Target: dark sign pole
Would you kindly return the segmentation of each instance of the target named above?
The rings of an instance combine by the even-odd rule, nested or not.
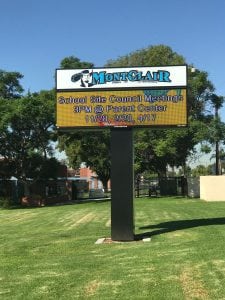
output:
[[[111,183],[112,189],[111,212],[111,239],[117,241],[134,241],[134,233],[133,198],[134,194],[133,163],[133,132],[132,128],[111,128]]]

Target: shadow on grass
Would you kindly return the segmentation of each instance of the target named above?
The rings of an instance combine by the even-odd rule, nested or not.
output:
[[[149,225],[138,228],[141,230],[153,229],[154,230],[134,235],[137,240],[162,234],[175,231],[187,229],[197,227],[215,225],[225,225],[225,217],[221,218],[208,218],[202,219],[182,220],[165,222],[154,225]]]

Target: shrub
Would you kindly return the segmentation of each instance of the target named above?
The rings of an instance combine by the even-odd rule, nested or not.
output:
[[[0,207],[7,209],[8,209],[12,206],[12,202],[11,198],[7,197],[3,197],[1,198],[0,199]]]

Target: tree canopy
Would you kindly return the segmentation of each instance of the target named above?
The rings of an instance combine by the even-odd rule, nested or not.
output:
[[[61,61],[60,66],[61,68],[66,69],[87,68],[91,68],[95,65],[93,63],[82,61],[78,58],[74,56],[68,56],[70,57],[66,57]]]
[[[3,70],[0,70],[0,98],[9,99],[13,99],[21,97],[22,92],[24,91],[20,83],[20,81],[23,77],[23,75],[21,73],[17,72],[7,72]]]
[[[137,152],[135,164],[137,173],[142,172],[146,168],[160,174],[165,173],[167,165],[176,166],[181,166],[185,169],[185,165],[188,155],[194,150],[194,146],[201,141],[199,131],[201,127],[200,123],[207,121],[207,117],[205,117],[206,107],[209,93],[213,91],[213,84],[209,81],[207,72],[201,71],[196,69],[193,73],[193,65],[188,65],[188,105],[189,127],[180,129],[168,129],[164,130],[160,129],[150,129],[136,130],[135,152]],[[119,58],[116,60],[112,60],[107,63],[107,66],[111,67],[128,66],[136,65],[143,66],[163,66],[187,64],[184,57],[173,51],[170,47],[163,45],[158,45],[139,50]]]
[[[107,189],[107,183],[110,178],[110,155],[109,134],[108,130],[95,132],[91,131],[83,132],[85,131],[76,130],[76,131],[64,133],[59,135],[59,150],[63,150],[65,151],[69,161],[69,165],[74,168],[78,168],[82,162],[85,162],[87,166],[97,173],[99,178],[102,182],[105,189]],[[62,60],[60,66],[62,68],[91,68],[95,65],[90,62],[86,62],[80,61],[77,57],[71,56]]]
[[[14,176],[24,180],[30,177],[35,178],[54,175],[49,173],[48,169],[54,170],[53,164],[57,163],[51,158],[52,152],[51,142],[58,138],[59,150],[65,150],[70,166],[76,168],[83,162],[98,174],[99,178],[105,186],[110,177],[110,129],[95,131],[84,131],[76,130],[57,134],[55,128],[55,91],[42,91],[32,94],[22,95],[23,91],[20,81],[23,77],[19,72],[6,72],[0,69],[0,156],[5,159],[0,161],[1,167],[1,176]],[[187,157],[194,151],[195,145],[204,140],[208,140],[211,144],[225,140],[225,127],[218,117],[218,111],[222,106],[224,98],[214,94],[214,88],[208,77],[207,72],[195,69],[191,63],[188,67],[188,110],[189,124],[188,128],[170,129],[155,129],[151,128],[135,130],[134,140],[135,150],[135,173],[142,173],[147,170],[163,175],[168,165],[180,167],[185,171]],[[183,65],[187,63],[183,56],[173,51],[170,47],[163,45],[158,45],[141,49],[107,62],[105,67],[157,66]],[[93,62],[82,61],[74,56],[64,57],[60,64],[60,68],[94,68]],[[214,107],[208,111],[209,106]]]
[[[10,101],[7,99],[0,99],[0,155],[4,158],[3,161],[5,172],[8,176],[14,176],[19,179],[26,181],[27,178],[39,178],[45,174],[50,173],[47,170],[48,161],[52,151],[50,142],[55,138],[55,110],[54,105],[55,99],[55,95],[54,91],[42,91],[42,92],[25,96],[15,101]],[[51,158],[51,164],[53,162]]]

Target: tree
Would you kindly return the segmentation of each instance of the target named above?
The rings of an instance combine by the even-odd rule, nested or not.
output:
[[[136,172],[143,172],[144,168],[149,168],[160,174],[165,174],[167,165],[176,166],[182,166],[184,173],[186,168],[186,161],[189,154],[194,150],[194,146],[204,137],[199,132],[202,128],[201,123],[208,120],[205,114],[206,104],[208,100],[208,96],[213,89],[212,83],[208,79],[208,73],[198,70],[192,71],[192,64],[188,68],[188,103],[189,127],[181,129],[165,130],[145,129],[137,131],[135,136],[136,166]],[[173,51],[170,47],[163,45],[157,45],[136,51],[121,57],[116,60],[110,60],[106,65],[110,67],[131,66],[163,66],[185,64],[186,62],[183,56],[180,55]]]
[[[210,175],[212,174],[211,170],[211,166],[207,166],[207,167],[203,165],[199,165],[197,166],[193,169],[191,171],[192,176],[195,177]]]
[[[0,71],[0,98],[9,99],[13,99],[21,97],[22,91],[23,93],[23,89],[19,81],[19,80],[23,78],[23,75],[18,72],[8,72],[1,70]]]
[[[185,63],[185,60],[183,56],[178,54],[172,50],[169,46],[163,45],[155,45],[157,46],[152,46],[139,50],[130,53],[115,60],[109,60],[106,64],[107,67],[138,66],[159,66],[180,65]]]
[[[212,149],[211,150],[211,146],[215,146],[215,155],[211,156],[216,159],[215,160],[215,172],[216,176],[221,174],[220,170],[220,166],[219,162],[220,162],[221,155],[223,155],[222,149],[220,149],[220,146],[221,142],[225,143],[225,123],[221,121],[219,114],[219,109],[222,108],[224,102],[224,98],[223,96],[219,96],[213,93],[209,93],[208,96],[209,104],[208,112],[209,110],[208,120],[205,125],[201,132],[202,136],[202,140],[203,140],[201,148],[204,153],[210,153]]]
[[[70,57],[66,57],[61,61],[60,66],[60,68],[66,69],[70,69],[87,68],[91,68],[95,65],[93,63],[82,61],[80,61],[80,59],[74,56],[68,56]]]
[[[69,165],[74,168],[79,168],[81,162],[85,162],[87,166],[96,172],[103,185],[104,189],[107,190],[107,184],[110,177],[110,171],[111,167],[110,154],[109,147],[110,149],[109,132],[107,129],[102,131],[95,131],[94,133],[90,131],[85,132],[83,131],[77,131],[69,134],[63,134],[59,139],[59,146],[61,150],[65,150],[67,156],[69,160]]]
[[[210,98],[211,101],[214,109],[214,120],[211,128],[213,129],[212,135],[210,137],[211,141],[215,143],[216,164],[215,168],[216,170],[216,175],[220,175],[219,166],[219,142],[224,139],[225,139],[225,124],[220,120],[218,112],[220,108],[222,108],[224,101],[224,97],[216,95],[217,94],[212,94]],[[212,139],[213,137],[213,141]]]
[[[60,134],[58,139],[59,143],[58,147],[60,151],[64,150],[67,156],[69,161],[69,165],[74,168],[79,168],[80,164],[83,162],[94,171],[96,172],[99,178],[102,182],[106,191],[107,189],[107,183],[110,178],[110,169],[111,164],[110,160],[109,141],[109,131],[107,130],[95,132],[87,131],[83,131],[77,130],[72,132]],[[60,67],[63,68],[92,68],[93,64],[89,62],[83,62],[79,59],[73,56],[64,58],[61,62]]]
[[[38,179],[47,167],[44,166],[48,163],[49,157],[52,153],[52,148],[50,143],[55,137],[54,122],[55,124],[55,116],[54,106],[55,96],[54,91],[47,92],[43,90],[42,92],[26,96],[21,98],[16,101],[9,101],[5,99],[0,99],[0,111],[5,113],[0,122],[0,154],[4,159],[4,163],[12,170],[11,175],[25,182],[30,178]]]

